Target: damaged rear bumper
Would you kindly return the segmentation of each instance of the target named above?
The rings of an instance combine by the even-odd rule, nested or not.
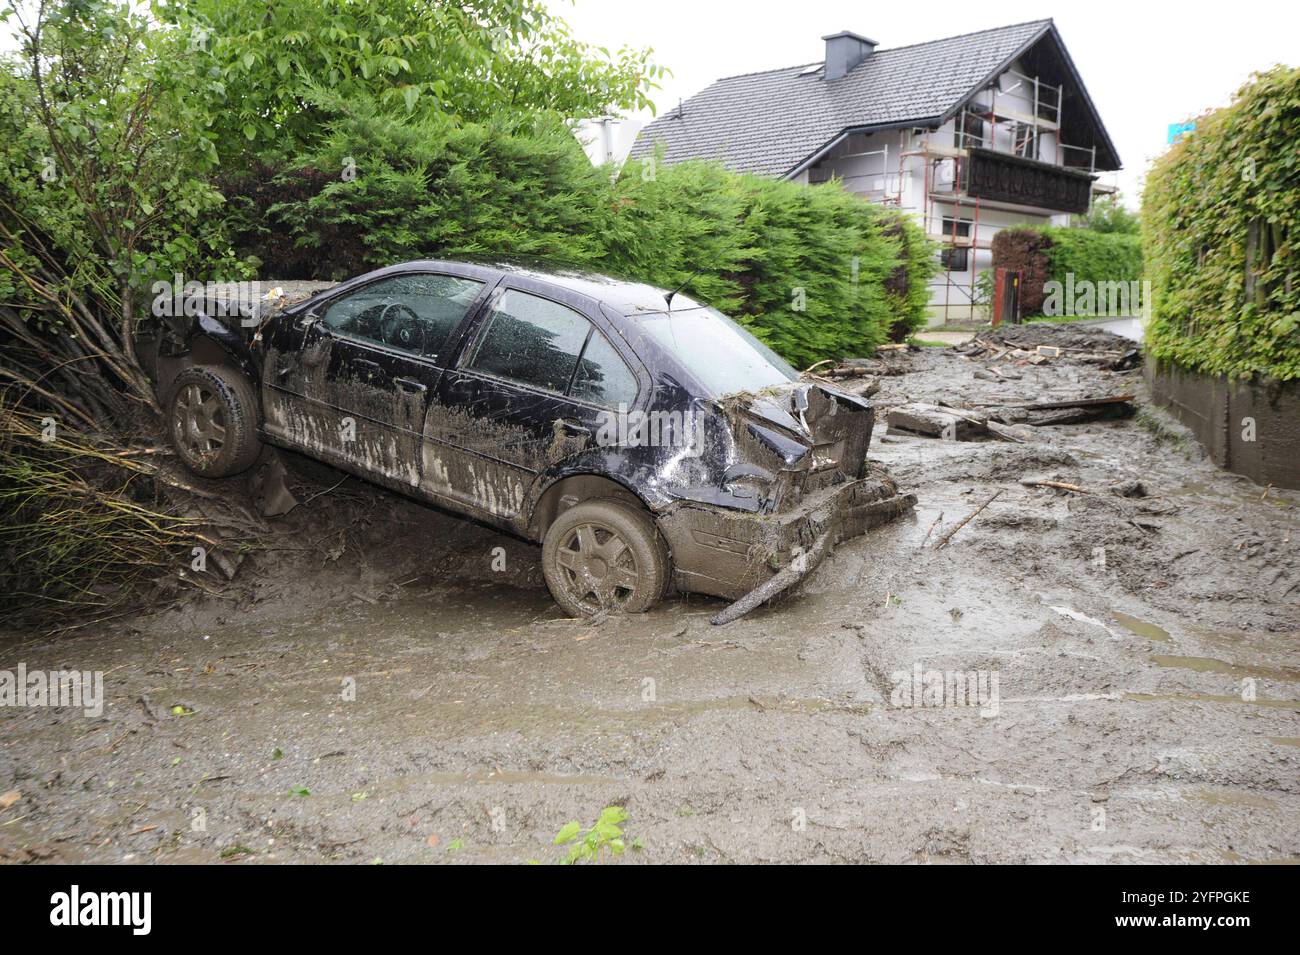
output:
[[[672,551],[675,585],[681,590],[739,600],[757,590],[762,591],[755,603],[764,601],[809,574],[836,542],[863,534],[909,510],[917,502],[914,495],[900,495],[894,481],[881,470],[869,469],[865,477],[835,485],[806,496],[798,506],[778,514],[751,514],[686,501],[659,517],[658,524]]]

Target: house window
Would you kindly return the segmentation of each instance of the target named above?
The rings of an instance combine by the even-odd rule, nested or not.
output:
[[[951,237],[955,235],[959,237],[969,237],[971,233],[971,227],[974,220],[966,219],[954,219],[950,217],[944,217],[942,220],[943,225],[942,232],[944,236]]]
[[[945,270],[963,272],[967,271],[969,266],[969,249],[962,247],[941,249],[941,265]]]
[[[965,245],[954,245],[941,249],[941,264],[945,270],[964,272],[969,268],[969,247]],[[948,242],[958,239],[970,239],[974,220],[942,217],[942,240]]]

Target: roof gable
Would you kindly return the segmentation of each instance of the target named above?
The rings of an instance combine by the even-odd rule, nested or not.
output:
[[[845,131],[873,127],[938,124],[1006,67],[1021,53],[1049,33],[1064,53],[1051,20],[1040,20],[897,48],[877,50],[845,76],[827,83],[814,63],[721,79],[642,130],[631,152],[633,158],[650,154],[662,142],[667,162],[715,158],[732,170],[779,176],[789,175]],[[1074,82],[1083,88],[1066,54],[1065,59]],[[1091,114],[1104,137],[1094,109]]]

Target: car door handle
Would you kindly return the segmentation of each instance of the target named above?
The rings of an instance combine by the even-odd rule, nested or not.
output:
[[[579,436],[590,436],[591,430],[588,426],[576,421],[565,419],[558,419],[555,424],[570,435]]]
[[[376,362],[364,359],[357,359],[352,362],[354,368],[360,372],[364,372],[369,376],[377,375],[380,371],[380,365]]]
[[[426,385],[420,382],[407,378],[395,378],[394,383],[400,390],[410,393],[426,393],[428,389]]]

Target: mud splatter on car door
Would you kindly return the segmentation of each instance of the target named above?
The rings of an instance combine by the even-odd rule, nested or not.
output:
[[[331,350],[331,367],[325,383],[325,401],[339,417],[338,450],[355,467],[398,484],[412,487],[419,486],[420,443],[429,395],[436,389],[440,371],[428,361],[412,355],[340,337]]]
[[[428,491],[482,509],[499,518],[512,519],[520,513],[530,488],[543,473],[584,452],[598,453],[597,436],[611,406],[636,400],[637,379],[595,325],[575,307],[520,289],[507,287],[493,303],[456,368],[446,372],[427,420],[423,487]]]
[[[326,302],[295,327],[302,329],[299,349],[282,349],[265,375],[268,384],[282,392],[275,399],[277,436],[382,482],[405,488],[419,487],[425,412],[438,386],[444,349],[464,320],[485,297],[486,282],[437,272],[415,272],[384,277]],[[293,333],[285,330],[286,344],[292,344]]]
[[[338,434],[339,415],[317,398],[323,395],[330,368],[334,338],[320,322],[318,314],[313,310],[303,315],[280,317],[270,331],[263,367],[264,428],[270,436],[291,446],[296,446],[325,454],[338,449],[338,442],[332,438]]]

